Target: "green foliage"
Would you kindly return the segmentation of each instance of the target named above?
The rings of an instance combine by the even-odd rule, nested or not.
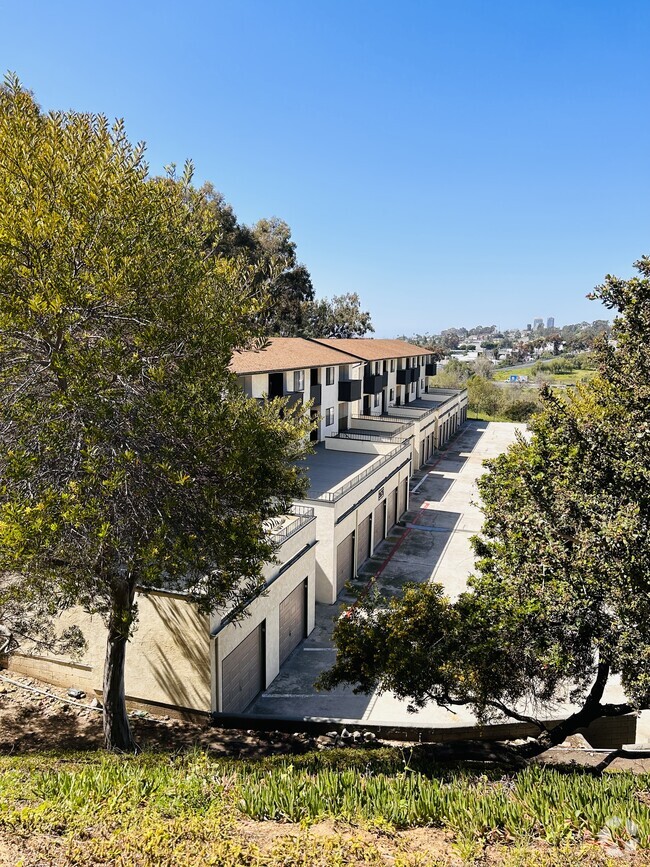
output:
[[[600,342],[595,349],[600,374],[561,398],[545,387],[540,392],[542,410],[530,420],[530,437],[521,436],[507,452],[486,463],[490,472],[478,482],[485,518],[481,536],[474,539],[477,571],[468,590],[452,604],[432,585],[411,585],[400,599],[364,600],[336,625],[334,636],[339,652],[335,666],[320,682],[327,688],[346,681],[363,691],[390,690],[419,707],[431,700],[443,705],[469,704],[481,720],[505,716],[534,723],[541,732],[530,753],[560,742],[571,732],[602,716],[615,716],[650,706],[650,617],[648,579],[650,572],[650,362],[646,348],[650,332],[650,259],[636,263],[642,277],[624,281],[609,277],[594,295],[619,311],[613,330],[617,345]],[[543,722],[563,700],[579,706],[561,725],[549,732]],[[602,700],[610,674],[619,674],[628,700],[617,704]],[[474,376],[467,385],[488,412],[497,406],[487,403],[495,386]]]
[[[498,386],[482,376],[474,375],[467,382],[469,411],[474,410],[492,415],[496,414],[500,408],[502,401],[502,393]]]
[[[425,773],[412,766],[410,754],[396,749],[357,753],[336,750],[325,763],[321,754],[253,761],[211,758],[200,752],[173,757],[149,754],[127,759],[83,755],[2,759],[0,763],[0,829],[13,835],[49,834],[68,839],[66,863],[170,863],[251,864],[309,864],[386,863],[372,844],[352,835],[343,840],[331,831],[310,838],[309,824],[329,818],[380,831],[387,841],[400,829],[424,826],[443,829],[457,852],[467,859],[480,856],[490,842],[503,841],[520,848],[517,863],[564,864],[567,851],[586,840],[603,840],[614,854],[631,839],[642,849],[650,847],[650,815],[643,801],[650,783],[649,776],[618,773],[601,776],[534,766],[507,777],[449,771]],[[250,820],[294,822],[291,836],[280,835],[261,857]],[[549,861],[529,862],[524,855],[535,841],[544,841]],[[405,851],[398,854],[395,863],[410,864]]]
[[[228,367],[234,349],[262,345],[259,318],[264,306],[259,273],[241,258],[218,255],[222,227],[204,198],[191,187],[191,166],[180,177],[149,178],[141,146],[132,147],[120,123],[111,128],[104,117],[71,112],[44,114],[17,81],[10,78],[0,92],[0,571],[23,575],[18,592],[43,600],[50,613],[76,603],[103,616],[109,628],[109,647],[126,642],[135,621],[134,588],[163,586],[188,592],[205,609],[247,597],[260,582],[263,563],[274,556],[263,522],[284,511],[306,485],[292,462],[303,454],[308,421],[300,411],[289,412],[280,401],[261,405],[244,397]]]
[[[249,268],[252,284],[263,290],[260,308],[256,315],[256,323],[267,336],[299,336],[304,329],[304,306],[313,300],[314,292],[310,275],[306,267],[297,261],[297,252],[288,224],[277,218],[259,220],[252,228],[239,223],[232,208],[211,183],[205,183],[199,192],[210,228],[205,237],[205,247],[210,254],[226,259],[235,259]]]
[[[343,338],[362,337],[369,332],[374,332],[369,312],[360,310],[360,299],[356,293],[349,293],[333,297],[331,301],[327,298],[306,303],[303,307],[303,314],[304,324],[301,331],[301,336],[327,338]]]

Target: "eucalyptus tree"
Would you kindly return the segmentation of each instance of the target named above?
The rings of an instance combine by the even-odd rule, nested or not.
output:
[[[150,178],[142,146],[131,145],[120,122],[111,127],[103,116],[66,112],[43,112],[17,80],[9,77],[0,92],[0,572],[26,599],[37,599],[52,613],[75,604],[102,615],[108,629],[103,694],[106,746],[129,751],[135,747],[124,705],[124,666],[127,643],[137,619],[136,589],[162,587],[184,591],[206,611],[229,600],[237,604],[259,585],[262,566],[274,553],[263,522],[284,511],[305,485],[293,461],[302,455],[308,425],[303,415],[273,402],[261,405],[244,397],[228,367],[234,350],[264,345],[254,329],[265,303],[256,271],[246,259],[223,256],[217,248],[221,232],[205,199],[192,188],[190,166],[181,177]]]

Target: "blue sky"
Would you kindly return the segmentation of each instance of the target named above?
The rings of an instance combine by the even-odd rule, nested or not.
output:
[[[454,325],[523,326],[537,316],[554,316],[558,325],[610,315],[584,295],[609,272],[628,276],[634,260],[650,250],[650,4],[645,0],[420,0],[332,0],[328,2],[268,0],[103,3],[0,0],[0,67],[16,72],[44,108],[87,110],[124,118],[131,139],[147,141],[151,171],[192,158],[198,181],[211,180],[247,224],[275,214],[288,222],[320,296],[356,290],[372,313],[378,337],[438,330]]]

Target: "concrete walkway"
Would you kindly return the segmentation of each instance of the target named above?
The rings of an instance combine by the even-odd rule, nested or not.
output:
[[[391,695],[354,695],[351,688],[339,688],[329,693],[316,693],[313,684],[318,675],[333,664],[335,657],[330,635],[342,607],[348,607],[373,575],[384,591],[398,593],[406,581],[436,581],[442,583],[450,596],[454,597],[464,589],[474,562],[468,538],[480,530],[482,522],[476,479],[485,472],[482,461],[502,453],[515,438],[516,424],[469,421],[457,435],[411,482],[410,508],[403,522],[407,528],[399,528],[385,541],[364,567],[359,579],[351,586],[352,594],[344,593],[335,606],[317,605],[315,629],[284,665],[278,677],[249,709],[250,713],[281,717],[320,717],[363,720],[368,722],[435,726],[468,725],[476,722],[470,712],[461,708],[454,713],[432,705],[415,714],[408,713],[407,704]]]

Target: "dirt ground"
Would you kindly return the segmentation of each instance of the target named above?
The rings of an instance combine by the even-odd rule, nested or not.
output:
[[[0,754],[17,754],[49,750],[98,750],[103,748],[102,720],[101,708],[92,707],[89,697],[78,700],[71,699],[67,694],[67,689],[53,686],[7,671],[0,670]],[[214,727],[136,711],[131,713],[131,723],[137,743],[142,749],[159,750],[173,752],[199,747],[218,754],[236,757],[247,757],[285,753],[292,754],[305,752],[315,747],[315,739],[303,734],[268,733],[221,729]],[[48,692],[47,696],[33,689]]]
[[[56,687],[4,670],[0,670],[0,754],[24,754],[34,752],[69,750],[79,751],[103,749],[101,708],[93,707],[89,697],[78,700],[70,699],[65,688]],[[141,749],[159,751],[180,752],[197,746],[218,755],[234,757],[249,757],[279,754],[300,754],[319,747],[318,739],[303,732],[291,733],[227,729],[134,711],[131,715],[131,722],[136,740]],[[602,761],[607,753],[578,747],[571,738],[563,747],[547,752],[540,760],[546,763],[594,766]],[[493,758],[491,744],[430,744],[431,751],[442,761],[480,760]],[[650,758],[617,758],[609,766],[609,770],[631,770],[638,773],[650,772]],[[396,744],[376,740],[372,746],[391,746]]]

